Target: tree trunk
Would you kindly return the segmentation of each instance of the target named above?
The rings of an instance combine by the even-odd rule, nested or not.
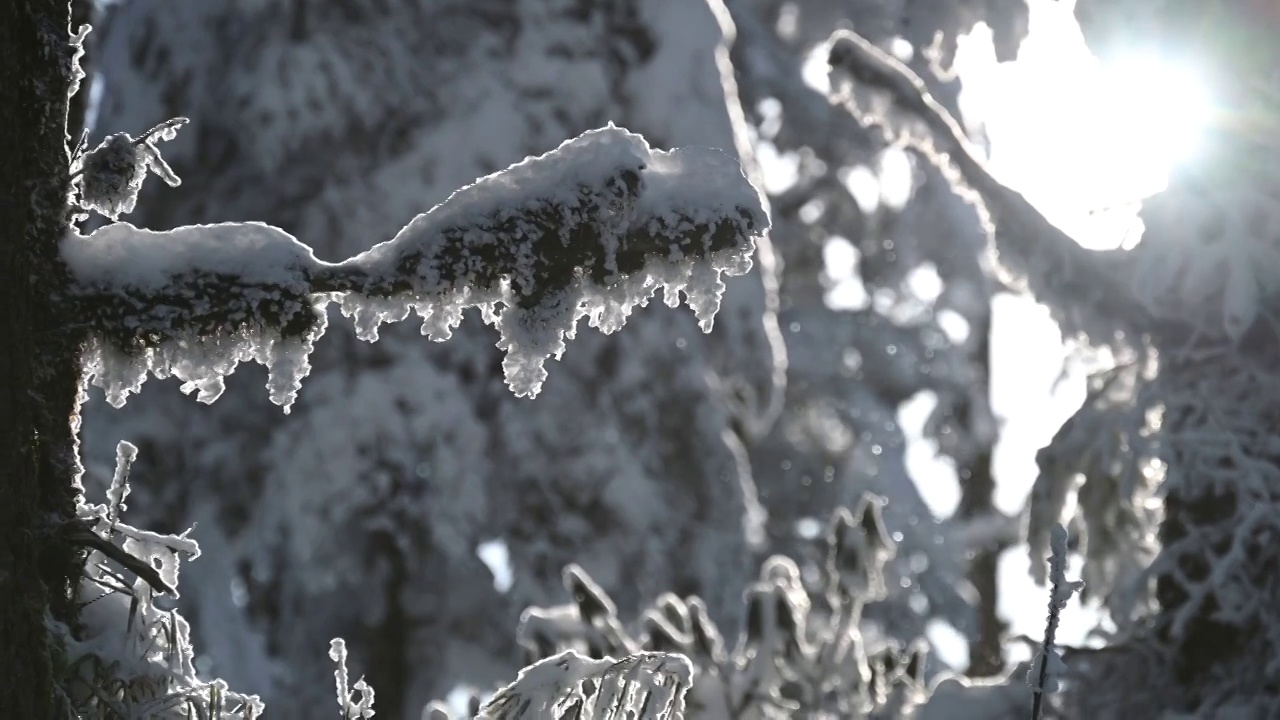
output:
[[[978,632],[970,644],[969,668],[966,673],[973,677],[991,677],[1004,673],[1003,641],[1007,626],[998,613],[998,567],[1000,554],[1008,547],[998,541],[993,541],[991,545],[978,549],[970,562],[968,578],[977,592],[978,598],[977,612]],[[984,441],[984,447],[960,472],[962,495],[957,514],[960,518],[972,520],[997,512],[994,503],[996,484],[992,471],[992,445]],[[982,339],[973,361],[980,370],[989,389],[991,381],[990,322],[976,329]],[[968,407],[962,406],[960,415],[969,415]]]
[[[0,599],[0,718],[47,718],[55,715],[55,675],[45,619],[74,624],[73,582],[84,558],[54,533],[63,520],[74,516],[79,465],[72,422],[77,403],[77,339],[59,318],[49,299],[66,287],[68,276],[58,257],[58,241],[68,222],[66,195],[69,173],[65,142],[72,50],[69,40],[70,5],[66,0],[11,0],[0,4],[0,131],[5,139],[0,154]]]

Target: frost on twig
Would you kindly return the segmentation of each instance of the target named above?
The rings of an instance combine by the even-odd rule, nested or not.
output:
[[[72,168],[77,203],[85,210],[93,209],[112,219],[116,219],[120,214],[132,212],[147,172],[152,171],[172,187],[179,186],[180,180],[164,160],[155,142],[173,140],[179,128],[188,122],[187,118],[178,117],[162,123],[135,139],[125,133],[110,134],[93,150],[76,159]]]
[[[352,686],[348,687],[347,653],[345,640],[341,638],[333,638],[330,643],[329,656],[337,665],[334,673],[337,699],[344,720],[356,720],[375,716],[374,706],[375,691],[362,677]]]
[[[611,657],[591,659],[570,649],[523,668],[514,682],[500,689],[480,709],[477,720],[631,720],[679,720],[684,717],[685,697],[692,684],[692,667],[687,658],[676,653],[642,652],[617,660]]]
[[[180,561],[198,558],[201,548],[186,532],[176,535],[150,532],[119,521],[128,491],[128,475],[138,448],[124,441],[117,446],[116,468],[103,504],[90,504],[80,497],[75,518],[61,529],[66,540],[89,550],[76,591],[79,626],[74,629],[49,618],[60,695],[75,718],[152,718],[159,720],[206,718],[213,720],[252,720],[261,716],[265,708],[259,697],[232,692],[223,681],[198,677],[189,625],[179,612],[161,607],[156,602],[157,592],[177,596]]]
[[[1065,666],[1062,658],[1055,646],[1055,638],[1060,616],[1073,594],[1083,589],[1083,582],[1066,580],[1067,548],[1067,529],[1058,523],[1051,530],[1051,554],[1048,561],[1051,590],[1044,640],[1041,649],[1027,674],[1027,682],[1034,692],[1032,720],[1040,720],[1044,693],[1055,692],[1058,688],[1057,678],[1065,674]]]
[[[410,222],[394,238],[337,265],[317,260],[308,246],[279,229],[256,223],[231,223],[154,232],[117,222],[85,237],[73,232],[63,243],[62,254],[74,275],[73,313],[93,331],[86,363],[88,375],[117,406],[140,387],[148,372],[159,377],[176,376],[208,403],[220,396],[223,380],[242,360],[253,359],[270,367],[271,400],[288,408],[309,368],[307,356],[325,328],[324,306],[336,299],[363,339],[376,340],[380,323],[404,319],[412,309],[422,318],[423,335],[446,341],[468,307],[479,307],[483,318],[499,330],[507,382],[518,395],[535,396],[546,376],[545,359],[560,356],[582,318],[606,334],[621,328],[635,305],[644,306],[660,287],[673,308],[683,299],[694,310],[704,331],[710,331],[724,288],[722,274],[741,275],[750,269],[756,240],[769,226],[760,198],[731,156],[707,149],[652,150],[642,137],[611,125],[570,140],[557,149],[476,181]]]

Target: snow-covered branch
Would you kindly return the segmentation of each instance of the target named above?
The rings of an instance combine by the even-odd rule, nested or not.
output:
[[[1012,276],[1008,280],[1023,284],[1052,310],[1065,331],[1084,334],[1099,343],[1111,343],[1118,334],[1137,335],[1153,328],[1148,311],[1136,300],[1127,284],[1133,270],[1133,258],[1127,250],[1093,251],[1084,248],[1040,213],[1024,196],[994,179],[957,120],[930,93],[924,81],[909,67],[858,34],[843,29],[832,36],[828,51],[834,97],[864,125],[878,127],[890,138],[914,146],[958,187],[966,187],[975,193],[989,217],[1001,267]]]
[[[177,376],[206,403],[220,396],[224,379],[242,360],[255,360],[269,367],[271,399],[288,409],[309,369],[308,355],[326,326],[324,307],[336,300],[363,340],[376,340],[380,323],[405,319],[411,309],[421,317],[423,335],[446,341],[468,307],[479,307],[485,320],[499,329],[507,383],[519,396],[535,396],[546,376],[544,360],[561,354],[581,318],[607,334],[621,328],[635,305],[644,306],[659,287],[672,308],[683,297],[709,332],[724,289],[722,274],[739,275],[749,271],[756,240],[769,226],[760,198],[733,157],[713,149],[652,150],[643,137],[611,125],[569,140],[555,150],[476,181],[413,220],[393,238],[341,263],[320,262],[307,245],[280,229],[257,223],[230,223],[152,232],[122,222],[64,240],[62,254],[77,280],[70,301],[75,316],[93,335],[85,360],[88,375],[117,406],[140,387],[148,372],[158,377]]]

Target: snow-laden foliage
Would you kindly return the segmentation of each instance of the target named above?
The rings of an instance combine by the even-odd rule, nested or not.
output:
[[[1049,555],[1051,532],[1072,506],[1078,510],[1069,525],[1084,558],[1082,598],[1102,600],[1114,620],[1131,621],[1150,608],[1147,569],[1157,553],[1155,534],[1161,514],[1157,493],[1162,470],[1158,399],[1149,381],[1155,370],[1153,362],[1134,359],[1094,373],[1089,379],[1089,391],[1082,406],[1037,455],[1039,471],[1030,496],[1027,535],[1033,577],[1042,584],[1048,577],[1043,559]]]
[[[933,95],[923,79],[907,65],[853,31],[838,31],[831,36],[827,48],[833,97],[866,127],[878,129],[887,139],[913,147],[982,211],[1003,282],[1028,291],[1047,306],[1066,334],[1083,336],[1095,344],[1121,348],[1149,323],[1145,308],[1133,298],[1128,285],[1135,261],[1126,251],[1087,251],[1049,221],[1019,193],[1001,184],[987,171],[981,155],[952,114]]]
[[[694,314],[655,306],[632,315],[622,333],[581,332],[533,403],[506,390],[498,334],[469,311],[447,344],[425,343],[412,322],[381,327],[377,344],[362,343],[349,332],[329,332],[317,344],[306,385],[288,417],[270,410],[261,367],[242,366],[212,407],[188,401],[172,379],[114,410],[93,387],[85,411],[85,444],[96,448],[124,435],[140,444],[147,473],[202,479],[198,483],[152,483],[131,496],[131,512],[154,528],[179,529],[195,522],[206,553],[198,577],[185,577],[183,599],[200,651],[232,686],[262,693],[276,718],[309,718],[332,711],[332,668],[322,649],[333,634],[346,638],[352,662],[377,687],[379,716],[397,716],[460,683],[486,684],[515,675],[512,629],[523,606],[546,601],[560,567],[575,560],[589,566],[624,609],[675,584],[701,593],[717,620],[736,624],[741,584],[750,576],[743,525],[759,526],[752,473],[737,435],[778,400],[780,341],[766,291],[768,241],[759,239],[753,272],[727,281],[714,332],[701,334]],[[739,148],[716,63],[722,35],[708,6],[696,0],[659,0],[570,3],[411,0],[388,4],[132,0],[107,6],[97,66],[104,88],[98,133],[145,126],[161,117],[188,116],[197,129],[162,147],[183,186],[146,186],[130,223],[151,229],[258,219],[303,240],[324,260],[351,258],[394,236],[424,209],[442,203],[455,189],[610,121],[642,134],[653,147]],[[477,544],[500,541],[510,549],[511,586],[502,592],[475,553]],[[346,444],[349,412],[376,419]],[[110,471],[94,466],[85,483],[106,484]],[[332,303],[330,322],[345,323]]]
[[[154,533],[136,528],[119,521],[129,492],[129,471],[138,451],[131,443],[119,443],[114,478],[104,504],[80,503],[75,527],[67,532],[69,541],[90,549],[77,590],[80,611],[78,628],[51,621],[50,631],[57,649],[55,673],[66,709],[76,718],[112,718],[248,720],[262,716],[264,706],[257,696],[232,692],[223,681],[202,678],[195,669],[189,622],[160,599],[165,595],[177,596],[179,562],[199,558],[200,548],[186,533],[175,535]]]
[[[92,209],[113,220],[121,214],[132,212],[135,208],[138,194],[149,171],[160,177],[171,187],[178,187],[180,180],[164,160],[155,143],[174,139],[179,128],[187,122],[187,118],[176,118],[155,127],[136,139],[123,132],[108,136],[96,148],[77,159],[72,168],[75,181],[76,201],[86,211]]]
[[[1085,546],[1084,577],[1101,581],[1089,591],[1105,596],[1119,627],[1105,650],[1072,652],[1072,716],[1118,718],[1134,715],[1262,716],[1275,710],[1276,631],[1274,580],[1267,540],[1275,534],[1275,470],[1272,369],[1276,363],[1275,134],[1274,54],[1268,43],[1249,40],[1276,28],[1277,15],[1261,3],[1088,3],[1076,7],[1096,48],[1120,36],[1126,45],[1138,37],[1182,55],[1195,48],[1194,61],[1217,69],[1213,93],[1227,111],[1207,130],[1197,167],[1180,168],[1166,190],[1143,203],[1144,237],[1136,249],[1092,254],[1027,209],[1020,197],[991,180],[948,118],[911,75],[853,35],[836,37],[831,59],[866,95],[846,104],[862,118],[893,121],[890,109],[905,119],[907,137],[943,168],[954,162],[958,181],[976,191],[991,214],[997,250],[1068,332],[1116,350],[1116,365],[1094,376],[1091,398],[1040,456],[1041,473],[1032,502],[1032,546],[1044,549],[1054,523],[1076,499],[1071,526]]]
[[[611,662],[610,656],[644,657],[646,653],[676,653],[692,662],[686,717],[692,720],[737,720],[747,718],[833,717],[898,719],[911,717],[926,704],[925,646],[918,642],[906,645],[881,635],[863,620],[863,608],[884,599],[883,571],[896,550],[883,525],[880,499],[867,495],[855,511],[838,508],[821,545],[826,561],[815,577],[805,577],[794,560],[778,554],[766,560],[744,596],[746,625],[730,647],[700,598],[664,593],[632,623],[623,623],[614,602],[582,568],[574,564],[564,569],[563,580],[571,601],[563,605],[528,608],[523,615],[517,635],[533,668],[549,666],[561,677],[576,667],[563,659],[589,657]],[[499,691],[484,707],[509,706],[510,688]],[[450,717],[441,703],[432,703],[427,711],[441,718]]]
[[[556,655],[538,661],[522,669],[514,682],[498,690],[480,709],[477,720],[665,720],[683,720],[685,699],[691,683],[692,669],[687,659],[680,654],[659,652],[639,652],[618,660],[611,657],[589,658],[569,649]]]
[[[545,359],[559,358],[581,318],[607,334],[620,329],[635,306],[644,306],[660,287],[670,307],[684,298],[709,332],[724,289],[721,274],[740,275],[750,270],[755,241],[769,226],[758,196],[732,157],[710,150],[652,151],[643,138],[611,125],[567,141],[557,149],[476,181],[409,223],[396,237],[340,264],[319,262],[308,246],[279,229],[256,223],[232,223],[153,232],[116,222],[85,236],[73,233],[65,241],[61,253],[76,277],[75,312],[97,332],[85,364],[90,378],[118,407],[148,376],[179,378],[206,403],[221,396],[224,377],[249,358],[269,367],[271,400],[289,410],[310,367],[308,358],[325,327],[324,306],[336,296],[362,338],[376,341],[380,322],[403,319],[412,308],[423,319],[422,332],[434,340],[448,340],[468,307],[479,307],[484,318],[499,329],[507,383],[520,396],[536,396],[546,376]],[[141,182],[125,186],[136,195]]]
[[[1276,208],[1276,192],[1280,187],[1280,175],[1271,168],[1246,187],[1178,183],[1144,203],[1141,215],[1149,236],[1161,238],[1159,243],[1141,243],[1135,250],[1137,264],[1133,282],[1134,292],[1154,316],[1166,322],[1190,325],[1192,332],[1206,338],[1217,336],[1239,345],[1274,331],[1275,318],[1267,316],[1267,305],[1280,295],[1280,213]],[[1254,337],[1245,338],[1252,329]]]
[[[281,552],[301,572],[300,585],[311,592],[360,592],[369,612],[377,614],[394,599],[377,586],[358,580],[371,573],[368,557],[376,556],[380,544],[389,540],[407,558],[433,552],[458,564],[474,558],[474,527],[484,527],[495,508],[478,479],[493,468],[486,451],[482,424],[460,388],[420,358],[403,357],[377,372],[360,373],[352,378],[329,373],[309,381],[307,422],[274,436],[266,451],[277,459],[264,479],[261,509],[246,533],[254,568],[265,573],[272,553]],[[290,482],[297,476],[308,478],[306,483]],[[412,393],[398,393],[397,388],[413,388]],[[343,402],[352,397],[362,398],[360,403]]]
[[[311,279],[321,266],[309,248],[283,231],[260,223],[231,223],[152,232],[121,221],[101,228],[86,236],[71,234],[63,241],[62,254],[78,283],[72,298],[77,313],[95,330],[84,359],[88,381],[106,390],[108,402],[118,407],[139,390],[149,373],[160,378],[175,377],[183,382],[184,393],[196,391],[199,401],[211,403],[221,396],[225,379],[242,361],[255,360],[270,370],[268,388],[272,401],[288,409],[295,399],[303,377],[311,371],[308,358],[328,322],[323,309],[329,297],[314,292]]]

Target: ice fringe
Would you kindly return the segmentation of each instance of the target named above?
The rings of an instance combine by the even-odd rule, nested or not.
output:
[[[288,411],[310,366],[307,358],[325,328],[325,306],[335,299],[362,339],[376,340],[380,323],[405,319],[411,309],[421,317],[423,335],[446,341],[468,307],[479,307],[483,318],[499,330],[507,384],[518,396],[536,396],[546,376],[545,360],[562,354],[580,319],[608,334],[622,327],[635,305],[644,306],[660,287],[672,308],[684,297],[705,332],[710,330],[724,290],[723,276],[749,272],[756,241],[770,224],[759,195],[732,156],[710,149],[653,150],[641,136],[609,124],[455,191],[447,200],[414,219],[392,239],[336,265],[317,260],[309,247],[280,229],[258,223],[227,223],[154,232],[118,222],[86,236],[73,232],[64,240],[61,253],[76,281],[70,301],[74,316],[93,330],[85,359],[88,380],[106,390],[109,402],[119,407],[150,375],[178,377],[206,403],[222,393],[224,377],[250,358],[269,367],[271,399]]]

